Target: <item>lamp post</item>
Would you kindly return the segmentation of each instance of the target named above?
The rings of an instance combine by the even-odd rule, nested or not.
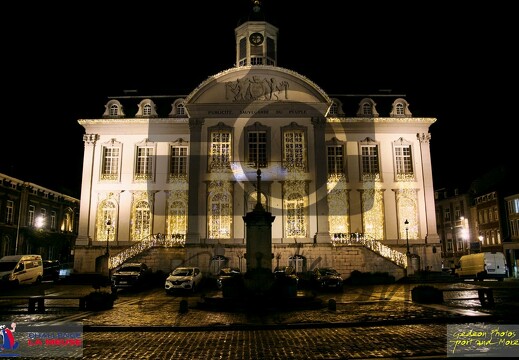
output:
[[[410,254],[409,242],[408,235],[408,225],[409,223],[407,219],[406,219],[404,223],[406,227],[405,229],[406,231],[406,242],[407,250],[406,255],[409,256]]]
[[[106,255],[108,258],[109,254],[109,238],[111,222],[111,219],[108,219],[106,222],[107,230],[107,234],[106,251]]]

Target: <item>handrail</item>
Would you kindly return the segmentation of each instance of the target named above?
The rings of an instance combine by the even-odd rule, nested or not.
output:
[[[158,234],[153,234],[146,238],[127,248],[116,255],[109,257],[109,269],[113,269],[123,264],[126,260],[154,247],[184,247],[186,239],[185,234],[168,234],[156,233]]]
[[[405,268],[409,267],[408,266],[407,256],[400,252],[391,248],[369,235],[361,233],[353,233],[347,234],[341,233],[332,234],[332,245],[337,246],[362,245],[373,251],[396,264]]]

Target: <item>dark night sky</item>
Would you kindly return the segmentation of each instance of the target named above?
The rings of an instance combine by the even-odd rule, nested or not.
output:
[[[329,94],[375,93],[380,89],[392,89],[393,93],[405,94],[413,116],[438,118],[430,129],[434,187],[463,187],[496,165],[516,163],[515,125],[517,97],[517,59],[516,54],[517,36],[509,1],[499,5],[457,5],[454,9],[449,2],[373,1],[356,2],[329,0],[306,2],[287,0],[265,0],[264,7],[269,21],[279,28],[278,65],[304,75]],[[227,0],[223,1],[155,2],[133,2],[113,1],[96,4],[90,2],[21,4],[26,8],[10,9],[4,13],[13,25],[3,31],[3,100],[0,172],[78,197],[80,193],[83,150],[83,128],[76,122],[79,118],[101,118],[108,96],[120,95],[124,89],[137,89],[141,95],[171,94],[188,94],[209,76],[234,66],[235,56],[234,30],[239,20],[247,17],[251,7],[250,0]]]

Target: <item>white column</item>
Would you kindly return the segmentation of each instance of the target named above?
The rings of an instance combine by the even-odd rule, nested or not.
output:
[[[83,168],[81,192],[79,221],[78,236],[76,240],[76,246],[85,246],[89,245],[91,241],[90,229],[90,225],[91,212],[90,212],[92,200],[92,185],[94,169],[93,170],[96,142],[99,138],[99,135],[95,134],[85,134],[83,137],[85,147],[84,151]]]

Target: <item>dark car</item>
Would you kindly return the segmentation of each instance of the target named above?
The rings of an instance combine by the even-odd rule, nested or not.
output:
[[[146,287],[150,285],[152,281],[152,276],[151,269],[144,263],[124,263],[113,273],[111,278],[113,286],[117,289],[138,289]]]
[[[338,271],[333,268],[329,267],[320,267],[313,270],[311,277],[311,281],[313,285],[317,288],[321,290],[341,290],[343,287],[343,279]]]
[[[60,271],[61,265],[59,260],[44,260],[42,261],[43,265],[43,276],[42,281],[51,281],[58,282],[60,279]]]
[[[284,279],[288,279],[294,281],[297,285],[299,281],[299,277],[297,275],[293,266],[279,266],[281,267],[276,267],[273,272],[276,279],[280,279],[280,280]]]
[[[236,277],[240,277],[242,275],[241,270],[235,267],[226,267],[221,269],[217,277],[216,282],[218,289],[222,289],[223,287],[223,283],[229,279]]]

